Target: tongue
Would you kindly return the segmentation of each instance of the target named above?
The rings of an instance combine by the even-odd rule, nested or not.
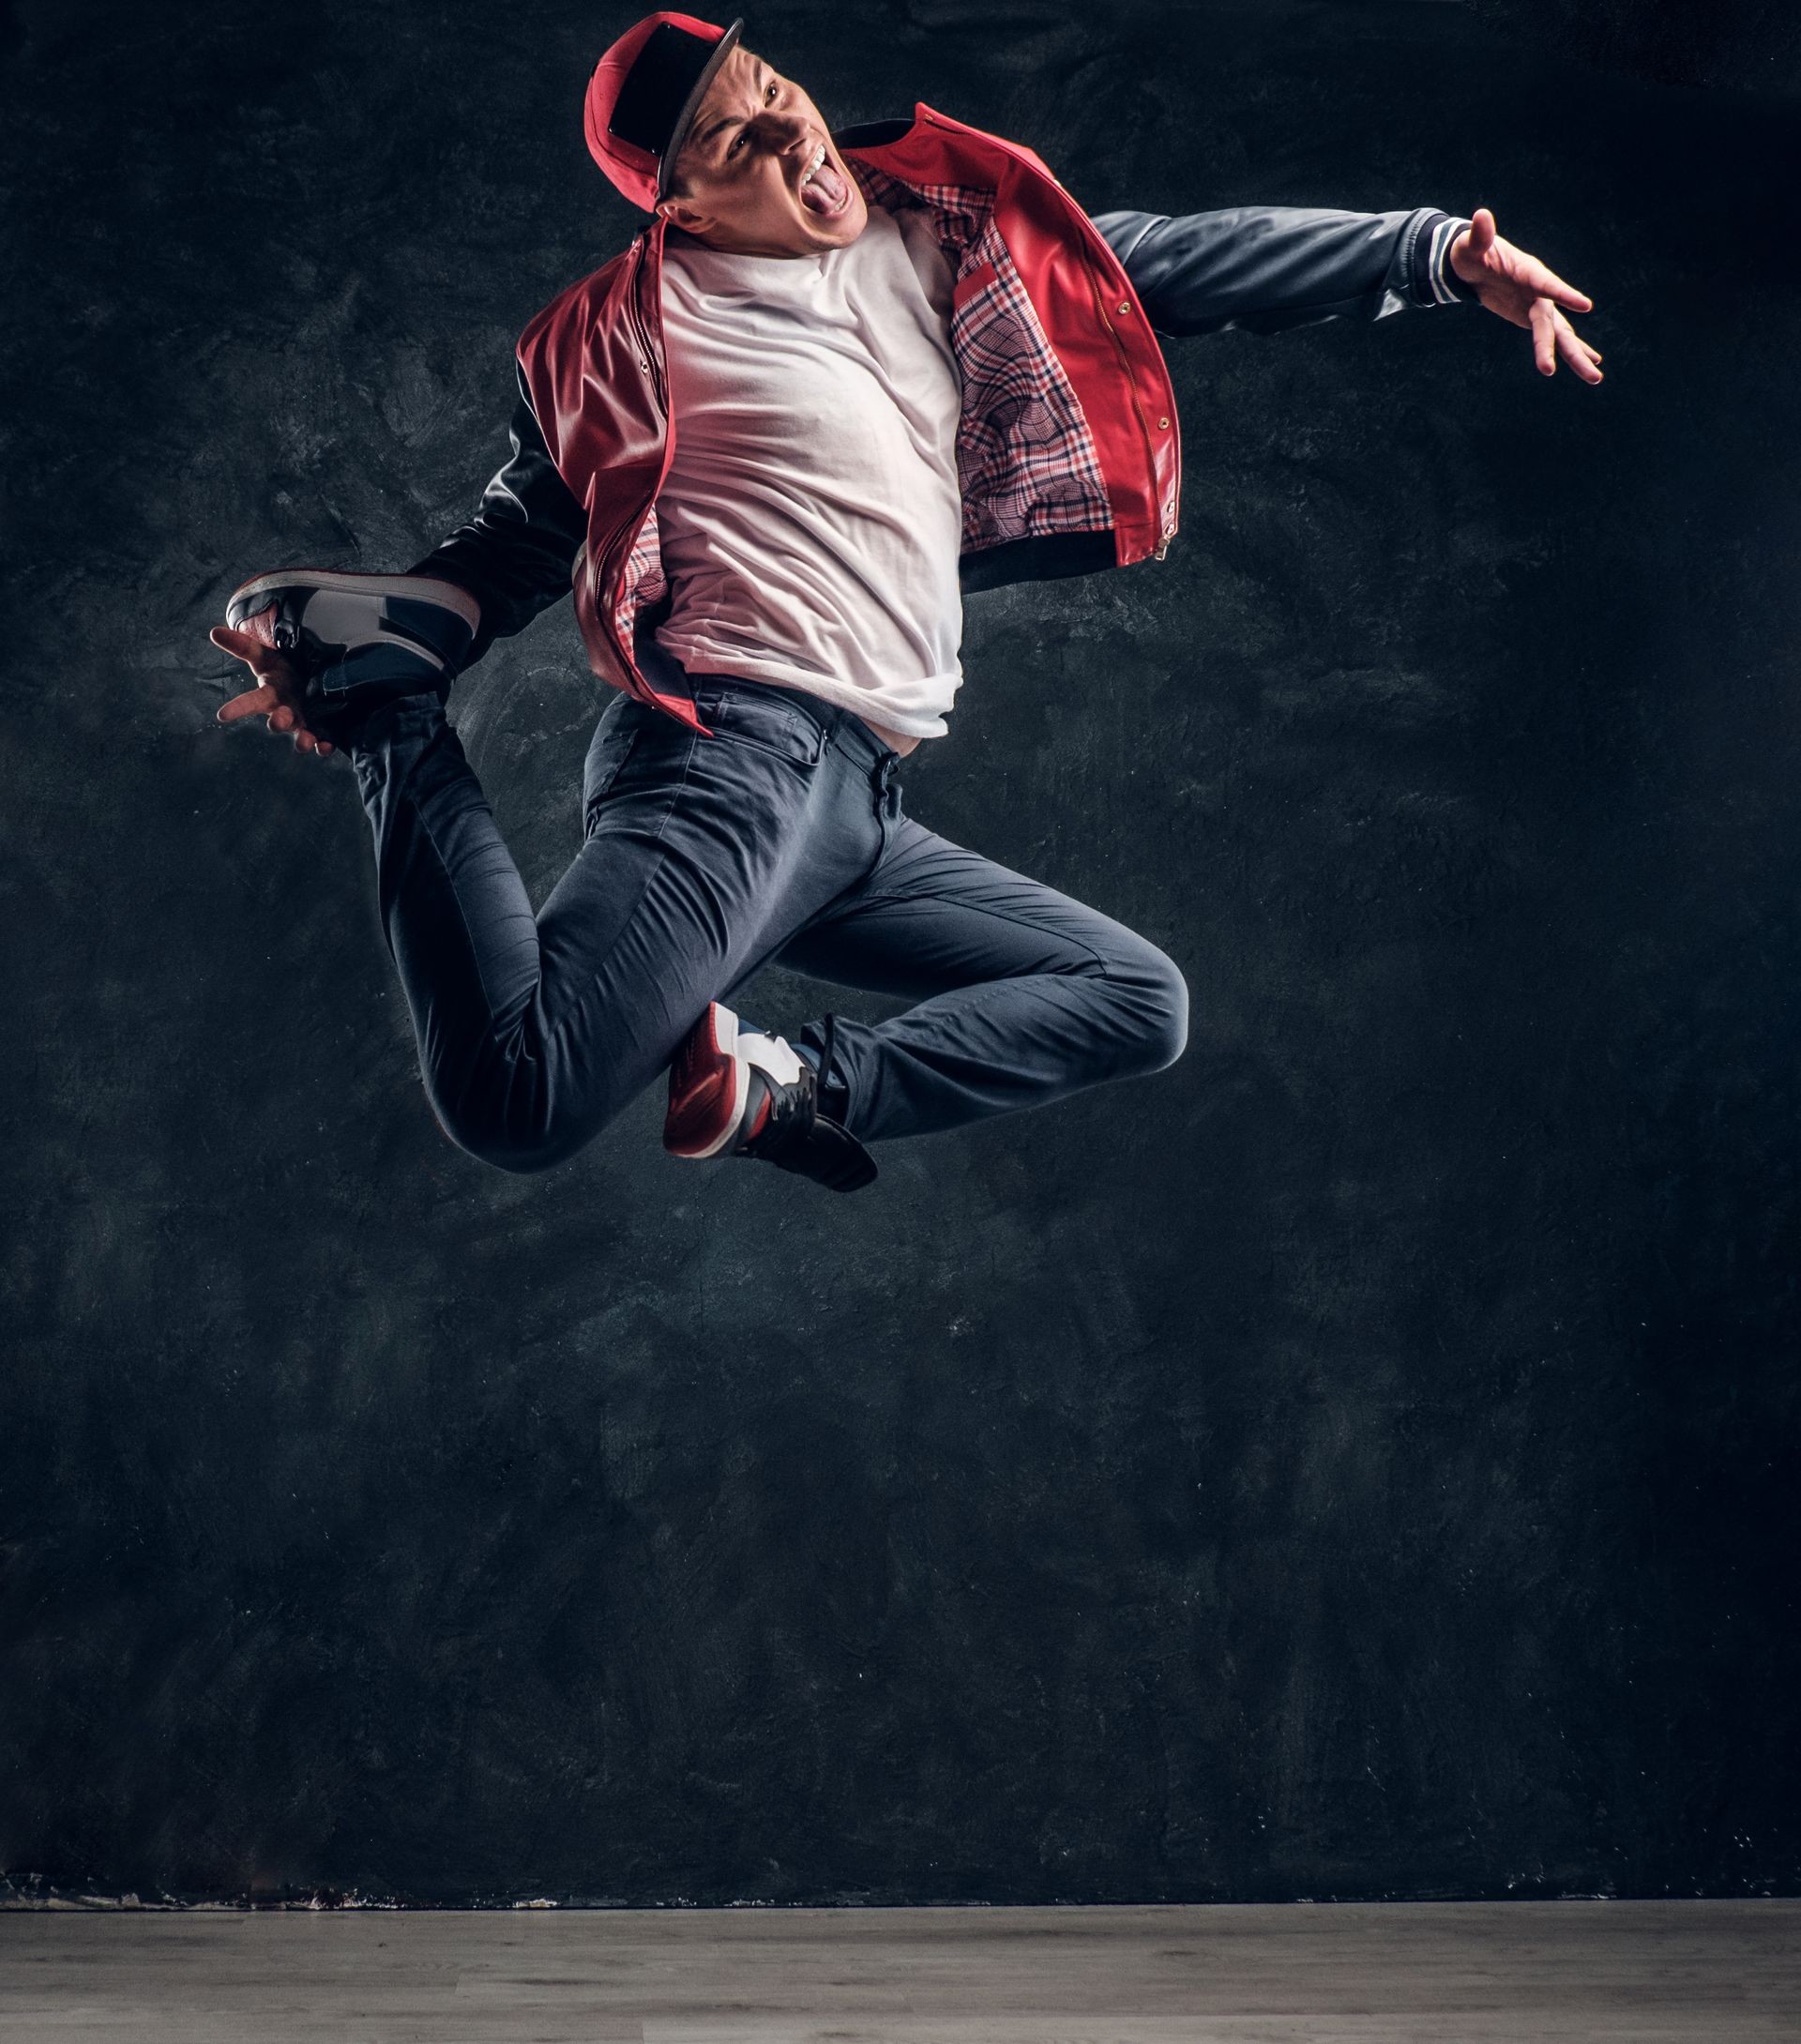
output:
[[[849,195],[844,181],[830,163],[823,160],[813,177],[800,188],[801,203],[810,209],[822,214],[835,214]]]

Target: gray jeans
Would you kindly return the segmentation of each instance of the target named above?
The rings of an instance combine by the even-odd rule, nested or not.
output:
[[[917,1003],[875,1025],[837,1017],[834,1057],[845,1125],[865,1143],[925,1132],[1050,1102],[1081,1088],[1168,1067],[1186,1043],[1187,987],[1169,957],[1116,921],[931,833],[902,812],[896,755],[855,715],[808,695],[733,676],[688,677],[707,737],[620,693],[602,715],[585,762],[583,845],[537,916],[459,740],[433,697],[410,697],[377,713],[351,754],[374,834],[381,918],[415,1022],[428,1097],[445,1130],[469,1153],[512,1172],[544,1168],[569,1158],[659,1074],[702,1012],[766,964]],[[824,1020],[755,1019],[818,1052]]]

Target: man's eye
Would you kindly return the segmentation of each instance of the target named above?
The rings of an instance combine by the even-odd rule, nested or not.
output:
[[[748,131],[742,129],[738,136],[731,144],[727,154],[734,153],[748,138]],[[767,85],[765,92],[765,105],[778,96],[779,87],[774,81]]]

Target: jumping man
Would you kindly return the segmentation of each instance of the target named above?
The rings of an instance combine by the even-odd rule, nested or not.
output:
[[[532,1171],[569,1158],[667,1067],[666,1146],[678,1157],[751,1156],[846,1190],[876,1175],[868,1145],[1047,1103],[1085,1086],[1167,1067],[1185,1047],[1188,991],[1174,962],[1117,921],[940,837],[902,811],[897,765],[921,742],[942,738],[961,679],[961,592],[1162,558],[1177,529],[1180,436],[1159,337],[1286,327],[1474,299],[1531,333],[1537,369],[1599,383],[1598,357],[1564,316],[1591,301],[1496,234],[1493,215],[1240,207],[1173,218],[1124,210],[1088,219],[1034,153],[917,105],[913,117],[831,134],[810,98],[723,28],[667,11],[642,20],[606,51],[586,90],[585,136],[600,169],[652,219],[623,253],[548,305],[520,339],[510,453],[472,519],[402,576],[289,569],[246,583],[212,639],[249,664],[257,684],[218,711],[222,722],[261,715],[307,753],[347,752],[372,827],[382,924],[409,1003],[432,1111],[458,1144],[504,1169]],[[537,916],[445,710],[452,681],[491,644],[570,591],[592,669],[615,690],[586,756],[583,845]],[[767,963],[916,1004],[873,1026],[825,1014],[785,1037],[751,1025],[725,1003]]]

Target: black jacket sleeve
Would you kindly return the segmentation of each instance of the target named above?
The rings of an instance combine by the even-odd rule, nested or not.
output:
[[[1432,208],[1370,214],[1308,208],[1244,206],[1174,217],[1124,210],[1095,216],[1094,222],[1119,257],[1155,330],[1172,338],[1234,329],[1269,333],[1339,317],[1378,318],[1409,306],[1430,306],[1475,297],[1445,262],[1445,250],[1468,220]]]
[[[586,515],[555,469],[520,373],[518,398],[509,429],[511,455],[489,483],[475,515],[407,572],[451,582],[474,596],[481,606],[481,623],[465,666],[483,655],[495,637],[517,633],[539,613],[570,591],[573,563],[586,537]]]

